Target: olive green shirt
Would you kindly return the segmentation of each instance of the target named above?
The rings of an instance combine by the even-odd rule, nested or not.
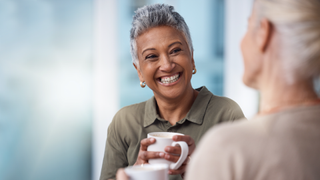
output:
[[[157,113],[157,105],[154,97],[144,102],[128,106],[123,108],[117,112],[109,126],[103,163],[101,173],[100,180],[114,179],[117,171],[120,168],[132,165],[136,162],[140,147],[140,141],[145,138],[147,138],[147,134],[151,132],[176,132],[191,136],[197,145],[204,133],[214,125],[227,121],[231,121],[244,118],[243,113],[238,104],[229,98],[216,96],[214,95],[204,86],[198,89],[199,93],[191,108],[184,119],[182,119],[174,125],[172,125],[167,121],[159,117]],[[170,175],[170,180],[178,180],[182,179],[180,175]]]

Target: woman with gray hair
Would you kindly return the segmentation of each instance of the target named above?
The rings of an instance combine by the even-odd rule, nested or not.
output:
[[[246,85],[259,90],[261,94],[260,111],[256,116],[249,121],[242,121],[232,124],[221,125],[211,129],[201,141],[187,169],[186,180],[200,179],[239,180],[320,180],[320,100],[313,87],[315,79],[319,79],[320,69],[320,0],[256,0],[249,20],[247,32],[242,41],[241,45],[245,69],[243,80]]]
[[[184,134],[186,136],[174,136],[173,141],[185,141],[189,149],[189,158],[193,152],[202,135],[211,127],[222,122],[243,118],[243,114],[239,106],[233,101],[227,98],[215,96],[203,86],[197,89],[193,89],[190,81],[192,76],[196,71],[193,55],[193,49],[192,42],[188,27],[183,18],[176,12],[172,6],[161,4],[155,4],[140,8],[135,12],[130,33],[132,58],[134,67],[137,71],[140,80],[140,84],[143,89],[147,85],[153,92],[155,96],[147,101],[122,108],[115,116],[108,129],[108,133],[105,154],[100,179],[103,180],[115,178],[116,171],[120,168],[132,165],[140,165],[147,164],[149,159],[163,158],[170,161],[175,162],[179,159],[181,148],[174,146],[168,146],[164,149],[165,153],[159,152],[151,152],[147,151],[147,147],[155,142],[155,138],[147,138],[147,134],[151,132],[176,132]],[[178,170],[169,169],[170,179],[181,179],[185,171],[188,160],[186,160]]]

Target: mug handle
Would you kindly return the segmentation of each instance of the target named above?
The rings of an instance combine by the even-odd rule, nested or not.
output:
[[[177,141],[179,142],[174,142],[173,141],[172,146],[174,146],[178,144],[181,148],[181,152],[179,160],[177,162],[170,165],[170,169],[171,169],[175,170],[179,168],[186,159],[188,154],[189,149],[187,143],[183,141]]]

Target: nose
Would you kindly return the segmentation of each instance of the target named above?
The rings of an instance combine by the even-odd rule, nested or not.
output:
[[[170,60],[170,57],[168,55],[164,55],[160,57],[160,67],[159,69],[164,72],[170,72],[175,68],[175,64],[171,58]]]

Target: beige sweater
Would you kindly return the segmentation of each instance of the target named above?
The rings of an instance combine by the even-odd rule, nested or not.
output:
[[[257,116],[248,121],[240,121],[233,123],[227,123],[213,128],[206,133],[196,150],[187,169],[186,180],[203,180],[207,179],[214,180],[320,180],[320,106],[319,106],[302,107],[294,108],[274,114],[262,116]]]

